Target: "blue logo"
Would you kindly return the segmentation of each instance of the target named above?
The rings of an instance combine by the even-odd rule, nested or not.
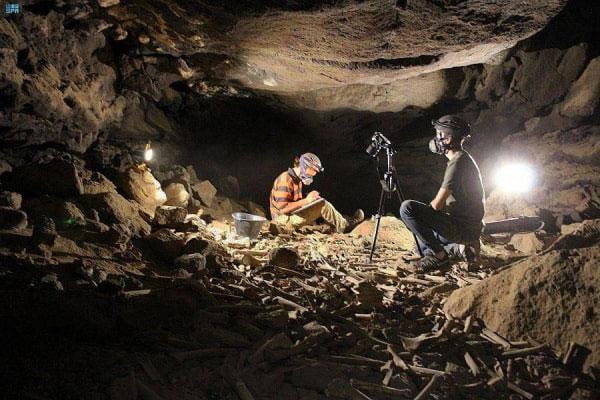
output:
[[[5,10],[6,14],[17,14],[21,11],[20,10],[19,4],[11,3],[7,3],[5,6]]]

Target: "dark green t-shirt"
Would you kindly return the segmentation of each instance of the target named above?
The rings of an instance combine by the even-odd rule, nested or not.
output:
[[[446,212],[472,227],[481,227],[485,211],[485,200],[483,187],[479,168],[469,153],[461,149],[452,159],[448,161],[443,182],[441,187],[453,191],[446,201]]]

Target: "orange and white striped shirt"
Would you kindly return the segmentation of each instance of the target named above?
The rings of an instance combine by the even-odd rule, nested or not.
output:
[[[270,196],[270,209],[272,220],[283,213],[280,211],[285,208],[290,202],[295,202],[302,199],[302,187],[303,185],[301,179],[297,176],[292,168],[290,168],[278,176],[275,181]]]

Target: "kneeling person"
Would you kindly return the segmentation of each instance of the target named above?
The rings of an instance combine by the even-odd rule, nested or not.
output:
[[[430,142],[430,150],[436,154],[445,155],[448,159],[443,182],[435,198],[428,204],[412,200],[403,201],[400,210],[401,218],[405,224],[415,235],[419,247],[424,257],[415,263],[416,269],[427,270],[438,268],[447,263],[449,251],[456,253],[460,247],[460,254],[468,260],[478,256],[480,235],[483,229],[483,220],[485,209],[484,191],[479,169],[473,158],[462,147],[464,138],[469,136],[471,126],[458,116],[448,115],[432,122],[436,130],[436,136]],[[447,210],[441,211],[445,204]]]
[[[303,185],[310,185],[315,175],[324,170],[318,157],[311,153],[306,153],[295,159],[293,167],[282,173],[276,178],[270,196],[270,210],[272,219],[275,223],[284,224],[290,223],[296,228],[312,223],[321,217],[338,233],[348,232],[364,219],[364,213],[360,209],[355,212],[352,218],[345,218],[334,208],[332,204],[325,200],[316,203],[292,216],[295,211],[320,199],[320,194],[316,191],[311,191],[304,199],[302,194]]]

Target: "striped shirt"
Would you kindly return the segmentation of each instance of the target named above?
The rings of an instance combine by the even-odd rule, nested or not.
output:
[[[282,215],[281,210],[285,208],[290,202],[295,202],[302,199],[302,181],[299,179],[291,167],[289,169],[278,176],[275,181],[270,196],[270,208],[271,216],[273,219],[280,215]]]

